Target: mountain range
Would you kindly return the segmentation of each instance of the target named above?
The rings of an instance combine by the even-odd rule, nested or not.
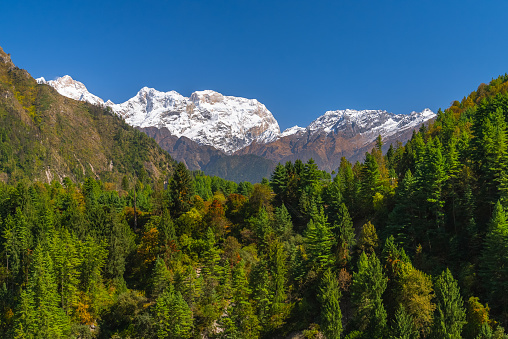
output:
[[[320,168],[331,172],[337,168],[342,156],[351,161],[363,160],[364,154],[372,148],[376,139],[380,134],[386,147],[396,141],[404,142],[410,138],[414,129],[436,116],[430,109],[408,114],[396,114],[381,110],[341,110],[329,111],[317,118],[307,127],[294,126],[281,132],[277,121],[265,105],[256,100],[224,95],[211,90],[197,91],[186,97],[174,91],[162,92],[144,86],[135,96],[123,103],[117,104],[102,99],[88,91],[85,85],[67,75],[53,80],[37,79],[38,84],[49,84],[61,94],[70,98],[110,108],[128,124],[137,128],[156,140],[158,144],[177,160],[182,161],[192,170],[201,170],[210,175],[216,175],[235,181],[259,181],[263,176],[267,177],[278,162],[314,159]]]

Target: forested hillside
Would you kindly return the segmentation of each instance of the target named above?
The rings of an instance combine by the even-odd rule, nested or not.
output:
[[[392,145],[384,155],[380,138],[363,163],[352,164],[344,159],[333,176],[318,169],[314,161],[278,164],[270,179],[257,184],[231,182],[188,171],[182,163],[176,165],[167,185],[146,175],[123,177],[121,189],[107,179],[86,178],[83,182],[70,180],[11,184],[0,183],[0,294],[0,336],[8,338],[267,338],[505,338],[504,329],[508,324],[508,179],[506,173],[508,162],[508,75],[484,85],[443,112],[427,127],[422,127],[406,145]]]
[[[162,177],[169,174],[174,163],[169,154],[161,149],[153,139],[127,125],[124,121],[107,109],[67,98],[60,95],[48,85],[40,85],[24,70],[17,68],[12,62],[10,57],[0,47],[0,181],[14,183],[24,179],[50,182],[54,179],[62,181],[64,177],[81,182],[87,177],[93,177],[119,183],[125,174],[143,173],[153,178]]]

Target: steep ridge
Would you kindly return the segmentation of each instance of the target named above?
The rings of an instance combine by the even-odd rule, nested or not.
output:
[[[9,55],[0,48],[0,181],[13,182],[26,178],[32,180],[50,181],[55,180],[62,181],[65,176],[77,182],[88,176],[119,183],[123,175],[138,175],[143,172],[154,178],[163,176],[171,171],[174,161],[167,152],[162,150],[155,141],[130,126],[107,108],[85,102],[72,100],[60,94],[51,87],[36,82],[27,71],[17,68],[12,62]],[[91,101],[93,97],[83,96],[80,100]],[[68,79],[62,79],[63,88]],[[80,90],[79,86],[74,88]]]

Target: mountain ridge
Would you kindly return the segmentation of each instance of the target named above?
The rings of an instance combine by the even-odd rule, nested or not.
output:
[[[155,140],[177,160],[185,162],[190,169],[205,170],[210,161],[216,162],[220,158],[223,163],[228,156],[244,156],[252,154],[265,158],[275,163],[300,159],[305,162],[312,157],[320,167],[331,172],[336,169],[342,156],[351,161],[362,160],[365,152],[371,149],[377,136],[381,135],[384,143],[388,145],[396,141],[405,142],[411,135],[412,131],[435,117],[435,113],[427,108],[420,112],[413,111],[409,114],[396,114],[381,110],[357,110],[349,109],[328,111],[314,120],[306,127],[293,126],[281,132],[278,123],[267,107],[255,99],[226,96],[211,90],[197,91],[187,98],[175,91],[161,92],[144,86],[135,96],[121,104],[115,104],[110,101],[106,102],[87,91],[85,86],[78,81],[70,82],[71,77],[66,76],[50,82],[41,78],[37,80],[54,87],[65,96],[66,90],[60,84],[67,83],[72,90],[67,92],[71,93],[76,100],[94,100],[96,104],[109,107],[129,124],[138,128],[151,136],[160,135]],[[157,128],[161,132],[155,132],[152,128]],[[181,142],[177,142],[178,138],[184,138]],[[238,158],[233,161],[238,164]]]
[[[7,53],[0,47],[0,182],[16,182],[25,179],[49,182],[56,180],[63,183],[65,176],[78,183],[88,177],[119,183],[124,175],[135,176],[142,172],[153,178],[163,178],[172,171],[174,160],[151,139],[127,124],[106,108],[86,102],[72,100],[60,94],[52,87],[38,84],[27,71],[16,67]]]

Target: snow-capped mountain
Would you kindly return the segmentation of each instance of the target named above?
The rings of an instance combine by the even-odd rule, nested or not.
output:
[[[431,110],[426,109],[421,112],[413,112],[409,114],[395,114],[380,110],[345,110],[329,111],[315,120],[306,128],[296,126],[285,130],[276,141],[266,144],[254,143],[236,152],[235,155],[243,155],[252,154],[264,157],[273,161],[282,163],[299,159],[303,161],[313,158],[320,168],[330,172],[337,169],[343,156],[351,162],[364,161],[365,153],[371,150],[377,137],[381,135],[386,148],[392,143],[397,141],[404,142],[410,138],[413,130],[436,116]]]
[[[166,92],[160,92],[151,88],[143,87],[136,96],[121,104],[110,105],[113,111],[124,118],[130,125],[140,127],[165,127],[174,135],[178,137],[184,136],[202,145],[210,145],[229,154],[248,145],[254,141],[265,143],[276,139],[280,133],[279,125],[269,110],[257,100],[223,95],[217,92],[209,90],[195,92],[188,98],[174,91]]]
[[[174,91],[166,92],[161,92],[152,88],[144,87],[132,98],[121,104],[115,104],[108,100],[106,103],[100,98],[88,92],[83,84],[67,75],[55,80],[47,81],[43,78],[36,79],[40,83],[45,83],[55,88],[60,94],[75,99],[110,107],[115,113],[124,118],[127,123],[136,127],[150,127],[167,128],[172,135],[179,137],[185,136],[201,145],[209,145],[229,154],[248,145],[254,141],[265,143],[275,140],[280,135],[280,128],[272,113],[261,103],[256,100],[230,96],[225,96],[217,92],[209,90],[195,92],[188,98]]]
[[[319,133],[323,133],[327,134],[332,133],[342,133],[343,135],[352,137],[360,134],[366,142],[373,140],[379,135],[384,139],[403,132],[407,130],[416,128],[428,120],[437,115],[427,108],[420,112],[414,111],[409,114],[396,114],[381,110],[352,110],[348,109],[344,110],[329,111],[315,120],[305,129],[312,135]],[[297,133],[304,132],[300,128]]]
[[[105,102],[100,98],[90,93],[82,83],[74,80],[69,76],[65,76],[48,82],[43,78],[36,79],[40,83],[44,83],[54,87],[61,94],[71,98],[109,107],[129,124],[157,137],[159,144],[178,160],[186,162],[191,169],[205,169],[212,160],[233,154],[237,156],[256,155],[277,163],[299,159],[303,161],[313,158],[321,168],[331,171],[337,168],[340,157],[344,156],[351,161],[362,160],[366,151],[370,151],[377,136],[381,135],[386,145],[397,140],[403,142],[409,139],[413,130],[436,115],[429,109],[408,114],[396,114],[381,110],[343,110],[329,111],[316,119],[307,127],[295,126],[287,129],[281,133],[279,126],[272,114],[264,105],[256,100],[223,95],[211,90],[197,91],[186,97],[174,91],[161,92],[152,88],[144,87],[132,98],[121,104],[115,104],[110,101]],[[216,151],[209,149],[201,146],[212,146]]]
[[[40,84],[47,84],[55,88],[57,92],[64,96],[71,98],[75,100],[84,101],[99,105],[104,105],[104,101],[100,98],[94,95],[89,92],[84,84],[71,78],[70,76],[66,75],[53,80],[46,81],[44,77],[37,78],[36,81]]]

